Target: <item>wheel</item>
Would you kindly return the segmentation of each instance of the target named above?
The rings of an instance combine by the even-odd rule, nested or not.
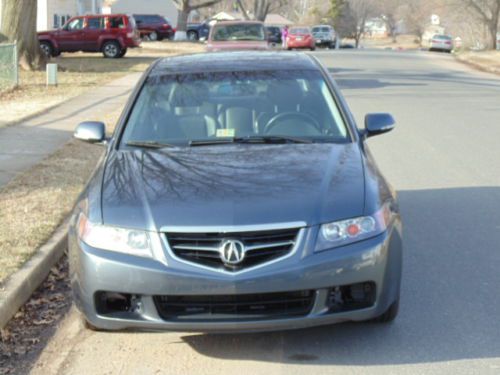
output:
[[[195,31],[192,30],[187,32],[187,36],[188,40],[193,41],[197,41],[199,38],[198,33]]]
[[[121,58],[125,56],[127,52],[127,48],[123,48],[125,49],[122,49],[119,55],[120,59]]]
[[[105,42],[102,48],[102,50],[104,57],[109,58],[117,58],[121,57],[120,54],[122,49],[121,48],[118,42],[114,41],[108,41],[106,42]]]
[[[55,55],[54,50],[54,49],[51,43],[47,41],[41,41],[40,44],[40,48],[45,56],[48,58],[49,58]]]
[[[149,34],[149,40],[152,41],[157,41],[159,40],[158,33],[155,31],[153,31],[153,32]]]
[[[388,323],[394,321],[398,314],[399,310],[399,299],[389,306],[389,307],[383,314],[376,318],[372,319],[373,322],[380,323]]]
[[[311,51],[315,51],[316,49],[316,47],[311,47],[310,49]]]

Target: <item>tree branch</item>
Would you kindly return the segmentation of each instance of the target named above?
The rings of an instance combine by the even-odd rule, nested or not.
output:
[[[209,7],[216,4],[220,2],[222,0],[211,0],[195,5],[190,5],[190,9],[193,10],[195,10],[206,7]]]

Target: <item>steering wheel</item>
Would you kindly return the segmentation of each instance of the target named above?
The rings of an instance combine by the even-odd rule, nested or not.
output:
[[[308,125],[313,126],[318,133],[318,135],[322,135],[321,127],[316,119],[310,115],[305,113],[291,112],[284,112],[286,113],[281,113],[274,116],[269,120],[265,126],[264,131],[265,134],[269,133],[270,130],[278,125],[283,122],[289,120],[296,120],[306,122]]]

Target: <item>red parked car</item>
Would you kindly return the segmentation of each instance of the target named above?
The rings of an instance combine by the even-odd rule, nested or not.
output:
[[[135,14],[133,15],[138,29],[142,37],[148,37],[152,41],[159,41],[163,39],[173,39],[175,32],[174,30],[166,18],[159,15],[139,14]]]
[[[123,57],[126,53],[128,48],[134,48],[140,45],[140,35],[133,18],[122,14],[114,15],[93,15],[73,17],[60,29],[38,33],[38,38],[41,48],[47,56],[57,56],[63,52],[75,52],[79,51],[90,52],[102,52],[105,57],[110,58],[118,58]]]
[[[312,34],[310,27],[304,27],[293,27],[289,29],[288,36],[286,40],[286,49],[290,50],[293,49],[306,49],[315,50],[316,46],[315,39]]]

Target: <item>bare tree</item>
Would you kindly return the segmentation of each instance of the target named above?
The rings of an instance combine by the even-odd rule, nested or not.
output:
[[[389,35],[392,39],[395,44],[397,41],[397,27],[400,13],[403,2],[402,0],[380,0],[377,6],[379,11],[381,14],[387,29]]]
[[[253,6],[253,18],[263,22],[266,18],[269,13],[274,12],[280,10],[284,6],[288,4],[288,0],[250,0],[252,1],[237,0],[238,7],[239,7],[243,15],[247,20],[252,18],[248,10]]]
[[[220,2],[222,0],[210,0],[206,1],[192,0],[174,0],[179,9],[179,16],[178,20],[177,31],[180,31],[181,33],[185,33],[187,28],[187,23],[189,15],[192,11],[197,10],[203,8],[212,6]]]
[[[488,30],[490,38],[488,45],[490,48],[494,49],[496,45],[496,35],[500,28],[500,0],[454,0],[456,6],[465,7],[471,11],[476,17]]]
[[[403,19],[409,32],[413,33],[417,35],[422,44],[422,39],[425,32],[430,23],[431,13],[432,15],[432,10],[435,4],[435,0],[407,0],[400,6],[400,11]]]
[[[17,41],[18,51],[21,68],[28,70],[32,70],[37,69],[44,65],[45,58],[40,49],[38,40],[36,27],[37,21],[37,2],[33,0],[3,0],[2,19],[2,34],[11,42]]]
[[[365,32],[365,25],[367,20],[371,17],[377,14],[376,0],[347,0],[341,12],[341,17],[347,22],[346,29],[350,29],[352,31],[352,35],[355,40],[356,47],[359,47],[360,41]]]

